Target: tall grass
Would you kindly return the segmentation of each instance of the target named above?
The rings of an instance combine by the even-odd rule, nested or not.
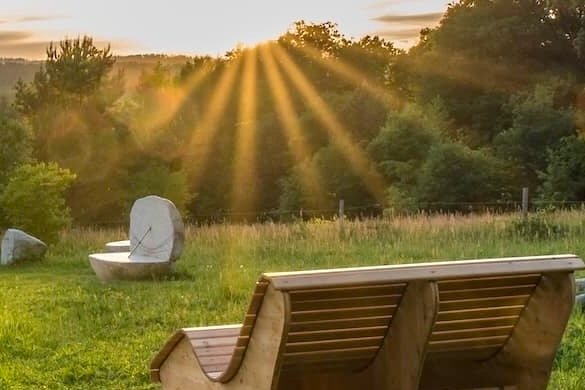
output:
[[[63,233],[59,244],[51,248],[46,259],[40,262],[0,268],[0,389],[141,389],[158,388],[149,383],[147,367],[150,359],[169,334],[180,327],[232,323],[238,323],[248,303],[253,283],[261,272],[480,258],[568,253],[585,256],[585,213],[574,211],[535,215],[524,222],[516,216],[487,214],[478,216],[422,215],[381,220],[349,221],[344,222],[320,220],[287,224],[238,225],[234,224],[192,226],[187,228],[187,245],[178,266],[177,274],[166,281],[99,283],[88,264],[87,254],[101,250],[105,242],[126,238],[124,230],[79,229]],[[585,389],[585,317],[577,312],[573,317],[558,355],[550,389]]]

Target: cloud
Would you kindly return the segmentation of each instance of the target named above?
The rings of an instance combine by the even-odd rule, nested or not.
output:
[[[400,24],[432,25],[438,23],[443,15],[443,12],[436,12],[432,13],[426,13],[403,15],[399,15],[393,14],[385,15],[373,18],[373,20],[385,23]]]
[[[66,16],[60,15],[28,15],[30,16],[25,16],[17,18],[12,22],[16,23],[35,22],[44,21],[55,20],[67,18]]]
[[[37,39],[31,39],[36,35],[31,32],[22,31],[4,32],[0,32],[0,58],[24,58],[37,60],[46,58],[46,50],[51,42],[58,45],[59,40]],[[114,53],[131,49],[135,46],[131,41],[119,40],[111,42],[100,40],[94,40],[94,45],[100,49],[110,45]]]
[[[0,45],[6,42],[10,42],[26,40],[34,35],[30,32],[24,31],[0,31]]]
[[[418,39],[420,34],[421,28],[403,28],[405,29],[384,30],[376,31],[376,35],[386,38],[390,40],[407,40]]]

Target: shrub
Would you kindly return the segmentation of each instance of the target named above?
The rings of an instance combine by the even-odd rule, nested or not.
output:
[[[16,169],[0,197],[0,204],[9,223],[12,227],[21,229],[49,243],[53,243],[57,240],[59,231],[71,224],[70,211],[66,204],[64,193],[76,177],[69,170],[60,168],[56,163],[37,163],[35,164],[24,164]]]

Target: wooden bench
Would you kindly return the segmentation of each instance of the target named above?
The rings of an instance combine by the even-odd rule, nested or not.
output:
[[[585,268],[583,261],[574,255],[562,255],[465,261],[263,274],[256,284],[250,305],[242,325],[181,329],[169,339],[150,364],[153,381],[160,381],[165,389],[308,389],[546,389],[552,364],[575,300],[574,270]]]

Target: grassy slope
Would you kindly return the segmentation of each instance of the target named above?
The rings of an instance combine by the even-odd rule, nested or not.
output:
[[[172,281],[101,284],[96,280],[87,262],[87,254],[100,248],[105,241],[124,238],[121,231],[77,231],[66,234],[59,245],[51,249],[46,261],[0,269],[0,389],[139,389],[158,388],[149,384],[147,367],[150,359],[169,334],[178,327],[239,322],[248,302],[253,282],[261,271],[291,270],[366,264],[381,264],[441,259],[460,259],[537,254],[570,253],[585,255],[585,224],[582,212],[553,215],[554,223],[565,228],[559,234],[544,229],[539,239],[530,239],[516,233],[509,217],[425,217],[398,219],[391,222],[370,221],[346,224],[342,235],[337,224],[323,221],[283,226],[278,225],[244,226],[227,225],[201,228],[188,231],[188,245],[180,263],[178,276]],[[585,317],[577,312],[572,319],[558,357],[550,389],[584,389],[585,383]]]

